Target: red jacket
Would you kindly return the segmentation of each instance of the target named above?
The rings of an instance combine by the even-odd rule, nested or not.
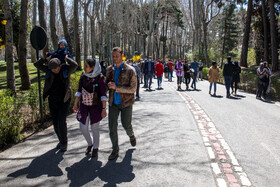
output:
[[[157,78],[158,77],[162,77],[163,73],[163,66],[161,62],[160,61],[156,64],[155,69]]]

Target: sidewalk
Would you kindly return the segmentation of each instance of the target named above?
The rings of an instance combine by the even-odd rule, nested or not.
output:
[[[109,138],[108,125],[108,118],[105,118],[100,125],[100,148],[98,159],[92,159],[83,154],[87,145],[78,128],[78,123],[75,118],[75,114],[71,115],[67,118],[68,124],[68,136],[69,140],[68,151],[63,154],[54,149],[57,143],[57,139],[51,127],[29,138],[24,142],[14,146],[4,152],[0,153],[0,165],[1,169],[0,180],[1,186],[103,186],[190,186],[194,187],[207,186],[207,187],[216,186],[212,173],[206,150],[203,144],[202,139],[194,121],[192,115],[180,96],[165,81],[163,85],[164,90],[145,91],[142,87],[140,93],[141,100],[136,102],[133,109],[133,124],[134,130],[137,140],[137,144],[136,148],[132,148],[128,138],[119,122],[119,139],[120,149],[119,158],[114,161],[108,161],[107,159],[111,151],[111,143]],[[153,79],[154,83],[151,87],[156,88],[156,80]]]

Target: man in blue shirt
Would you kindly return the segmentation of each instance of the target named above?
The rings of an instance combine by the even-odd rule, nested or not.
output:
[[[193,59],[193,62],[191,62],[190,67],[193,69],[194,73],[193,71],[194,74],[193,81],[191,85],[192,89],[193,87],[195,91],[196,89],[196,82],[197,74],[199,70],[199,65],[195,56]]]
[[[118,135],[117,131],[119,114],[121,113],[121,122],[126,132],[129,137],[130,142],[132,146],[136,146],[136,138],[135,138],[132,126],[132,107],[135,101],[134,92],[135,94],[137,84],[136,75],[135,71],[133,67],[127,64],[122,61],[122,55],[123,53],[121,47],[116,47],[112,49],[112,54],[114,65],[109,66],[106,71],[106,82],[108,86],[109,90],[109,111],[108,115],[109,127],[109,133],[112,144],[112,151],[108,159],[112,160],[118,157],[119,150],[118,141]]]

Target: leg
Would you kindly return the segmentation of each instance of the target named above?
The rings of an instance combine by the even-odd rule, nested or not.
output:
[[[48,100],[49,102],[49,107],[52,119],[53,125],[54,130],[57,136],[60,143],[62,143],[61,140],[61,139],[58,129],[58,123],[59,125],[58,116],[58,107],[56,103],[49,98]]]
[[[87,119],[85,124],[80,123],[80,129],[84,137],[87,142],[88,146],[92,146],[93,144],[92,139],[90,135],[89,130],[90,116],[88,115]]]
[[[158,89],[160,88],[160,77],[157,77]]]
[[[151,89],[151,87],[153,75],[149,75],[149,89]]]
[[[137,97],[139,98],[140,96],[139,95],[140,85],[140,81],[138,76],[137,78],[137,83],[136,96]]]
[[[214,82],[214,94],[216,94],[216,82]]]
[[[99,138],[100,140],[99,126],[100,122],[98,122],[93,124],[92,123],[91,127],[93,139],[93,149],[98,149],[99,147]]]
[[[132,122],[132,106],[127,106],[129,107],[122,108],[121,111],[121,119],[122,125],[125,130],[127,135],[130,137],[134,135],[134,134],[131,122]]]
[[[209,90],[209,94],[211,94],[212,84],[214,83],[210,82]]]
[[[114,106],[109,106],[109,113],[108,117],[109,121],[109,133],[112,144],[112,149],[117,152],[119,150],[118,143],[118,132],[117,134],[118,119],[119,113],[120,111],[117,105],[112,105]]]
[[[58,129],[61,139],[61,143],[63,144],[67,144],[68,139],[67,138],[67,125],[66,120],[68,113],[70,102],[70,98],[67,102],[62,104],[60,109],[59,112],[59,124]]]

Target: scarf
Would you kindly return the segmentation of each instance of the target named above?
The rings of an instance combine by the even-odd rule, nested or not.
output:
[[[101,74],[101,67],[98,61],[96,61],[95,66],[93,71],[89,73],[85,73],[84,71],[84,75],[90,78],[94,78]]]

